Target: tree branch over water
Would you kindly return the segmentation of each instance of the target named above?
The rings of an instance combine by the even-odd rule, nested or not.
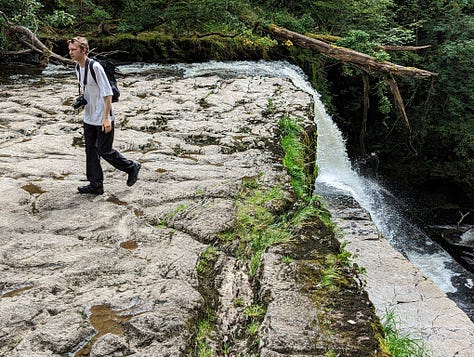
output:
[[[268,31],[276,38],[281,40],[290,41],[295,45],[313,50],[327,57],[335,59],[348,64],[352,64],[369,74],[378,72],[407,77],[428,78],[435,77],[439,74],[413,67],[407,67],[386,61],[379,61],[375,58],[369,55],[350,49],[330,44],[320,40],[297,33],[278,26],[273,25],[268,27]]]

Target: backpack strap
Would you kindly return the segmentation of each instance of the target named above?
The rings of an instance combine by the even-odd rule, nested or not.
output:
[[[97,85],[97,83],[96,74],[94,68],[93,69],[93,64],[95,61],[91,59],[87,59],[89,60],[89,65],[91,73],[91,74],[93,78]]]
[[[95,71],[93,67],[93,63],[96,62],[95,60],[91,59],[88,58],[87,60],[88,62],[88,66],[86,67],[90,67],[90,71],[93,78],[96,83],[97,85],[98,83],[96,78],[96,74]],[[112,107],[110,109],[110,115],[112,115],[113,114]]]

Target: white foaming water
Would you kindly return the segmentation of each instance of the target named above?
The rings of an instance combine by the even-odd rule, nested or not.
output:
[[[415,252],[411,251],[407,253],[407,255],[410,261],[433,280],[438,286],[443,287],[443,291],[456,292],[457,290],[453,285],[451,279],[452,276],[457,276],[460,275],[455,273],[447,275],[444,266],[450,262],[452,258],[446,253],[442,252],[428,255],[424,254],[419,254]]]
[[[74,69],[72,66],[69,68],[62,65],[55,64],[49,63],[43,71],[42,74],[45,76],[59,76],[69,74],[74,74]],[[70,77],[74,78],[73,76]]]

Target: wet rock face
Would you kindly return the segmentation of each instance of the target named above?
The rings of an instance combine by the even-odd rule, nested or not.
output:
[[[278,145],[277,131],[279,118],[285,114],[310,122],[311,98],[284,79],[258,77],[223,79],[215,76],[183,79],[131,76],[121,80],[121,101],[113,105],[117,118],[115,147],[125,155],[143,164],[137,184],[131,188],[126,186],[127,176],[104,162],[105,194],[98,196],[77,194],[76,187],[85,184],[85,161],[80,114],[71,108],[77,89],[72,73],[70,78],[25,79],[15,84],[3,84],[0,105],[0,192],[2,198],[0,221],[0,356],[119,356],[131,354],[146,356],[175,356],[195,353],[195,336],[198,319],[206,304],[196,273],[199,257],[220,233],[234,227],[236,211],[234,200],[244,178],[261,176],[266,185],[287,184],[289,180],[281,165],[281,158],[270,150]],[[233,301],[237,299],[247,306],[258,296],[252,289],[244,264],[220,252],[215,288],[218,314],[216,340],[243,334],[235,327],[245,319]],[[280,284],[274,298],[285,302],[286,313],[299,309],[293,316],[276,319],[279,310],[271,308],[265,324],[272,334],[263,339],[262,351],[271,356],[272,349],[290,351],[293,343],[296,351],[311,351],[310,347],[301,348],[290,340],[300,326],[310,327],[314,320],[305,321],[305,313],[315,310],[310,298],[298,296],[297,290],[286,298]],[[276,324],[292,318],[291,333]],[[310,344],[318,329],[305,333],[304,344]],[[233,351],[245,352],[246,344],[242,338]],[[270,296],[274,283],[268,277],[264,287]],[[264,260],[272,263],[265,269],[279,269],[269,254]]]

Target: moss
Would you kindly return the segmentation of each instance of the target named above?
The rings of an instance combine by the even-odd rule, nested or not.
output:
[[[240,258],[247,261],[249,266],[249,274],[253,277],[256,273],[260,263],[260,258],[267,248],[277,243],[286,241],[290,239],[291,235],[284,222],[275,213],[274,209],[278,209],[284,205],[285,197],[280,187],[266,188],[261,187],[254,189],[246,189],[238,196],[236,204],[237,208],[237,218],[235,226],[231,233],[232,239],[238,241],[236,255]],[[220,237],[225,240],[229,233]]]
[[[208,342],[212,339],[216,326],[216,315],[218,299],[218,294],[214,286],[214,282],[218,273],[215,266],[221,253],[213,246],[209,246],[201,253],[196,267],[196,271],[199,283],[198,290],[204,300],[204,304],[199,315],[197,322],[189,327],[195,330],[193,337],[187,352],[191,356],[212,356],[212,351]]]
[[[302,292],[311,297],[318,310],[315,329],[320,331],[315,341],[315,350],[320,349],[322,345],[326,349],[339,353],[336,355],[379,356],[387,356],[381,325],[366,294],[356,283],[349,274],[342,278],[340,272],[335,272],[335,279],[328,285],[323,284],[328,268],[328,259],[317,249],[306,256],[310,259],[296,261],[298,274],[298,280]]]
[[[304,192],[295,203],[292,211],[286,214],[291,227],[292,239],[281,245],[280,252],[292,257],[293,263],[297,268],[298,284],[302,292],[311,297],[317,307],[318,315],[315,328],[321,332],[315,342],[315,351],[320,351],[323,345],[328,352],[345,355],[384,356],[380,340],[376,337],[381,334],[380,323],[358,277],[361,271],[351,260],[351,256],[335,237],[334,225],[329,214],[318,197],[312,196],[313,188],[298,176],[303,174],[306,180],[314,181],[317,171],[315,165],[310,169],[308,163],[316,159],[316,142],[310,139],[318,134],[311,135],[297,123],[286,117],[280,124],[286,161],[285,165],[293,179],[296,172],[299,185],[295,187]],[[362,320],[355,325],[347,324],[356,315]],[[362,335],[364,338],[362,343],[357,342]]]
[[[329,34],[322,34],[306,33],[305,35],[308,37],[318,40],[326,42],[336,42],[341,39],[341,38],[342,37]]]
[[[298,199],[307,199],[312,197],[314,189],[314,183],[317,171],[315,162],[316,158],[317,136],[316,131],[309,128],[306,131],[295,118],[282,117],[279,124],[281,132],[281,145],[284,151],[283,164],[287,169],[291,177],[291,183]]]

